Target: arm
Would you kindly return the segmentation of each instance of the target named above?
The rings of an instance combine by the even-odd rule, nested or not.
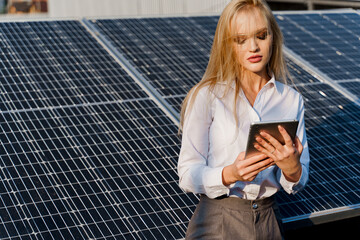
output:
[[[213,168],[209,167],[207,162],[209,141],[209,131],[212,121],[212,111],[211,102],[206,88],[202,88],[199,92],[195,100],[192,108],[187,107],[183,129],[181,149],[179,155],[178,166],[179,184],[181,188],[187,192],[191,192],[199,194],[206,194],[209,198],[214,198],[221,195],[228,194],[229,190],[222,182],[222,171],[223,167]]]

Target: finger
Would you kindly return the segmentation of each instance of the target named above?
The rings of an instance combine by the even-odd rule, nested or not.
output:
[[[257,169],[256,171],[253,171],[245,175],[246,176],[242,177],[248,181],[251,181],[255,179],[258,174],[262,171],[276,164],[274,162],[270,162],[272,163],[269,163],[262,167]]]
[[[297,135],[295,138],[295,147],[299,153],[300,156],[302,152],[303,150],[303,146],[299,138],[298,137]]]
[[[291,147],[289,146],[293,146],[293,142],[290,136],[285,129],[286,128],[283,128],[280,124],[278,127],[279,131],[283,137],[285,142],[285,145]]]
[[[249,178],[250,176],[254,176],[254,174],[256,174],[260,172],[262,168],[263,169],[267,167],[266,166],[274,162],[271,158],[268,158],[264,160],[256,163],[250,166],[246,167],[239,172],[239,175],[243,177],[241,178]]]
[[[244,166],[248,166],[260,161],[263,160],[268,157],[267,155],[263,154],[257,154],[255,155],[245,159],[241,160],[242,164],[244,164]]]
[[[247,167],[246,170],[246,171],[250,173],[251,172],[255,172],[269,164],[273,163],[274,162],[273,159],[269,158],[268,158],[266,159],[265,159]]]
[[[257,138],[256,136],[256,141],[258,142],[260,146],[267,150],[268,152],[272,153],[274,151],[275,147],[273,145],[266,141],[262,138],[258,136]]]
[[[269,134],[265,132],[260,132],[260,135],[270,142],[275,148],[280,150],[283,146],[279,141]]]
[[[258,168],[258,173],[257,174],[262,171],[276,164],[274,163],[276,162],[272,162],[270,163],[259,169]]]
[[[260,169],[269,164],[273,162],[274,161],[270,158],[267,158],[247,166],[243,166],[243,169],[238,173],[242,176],[246,176],[254,172],[258,172],[258,169]]]
[[[274,152],[276,151],[275,147],[272,147],[272,150],[270,151],[266,149],[260,145],[256,143],[255,142],[254,146],[258,151],[274,159],[275,159],[275,157]]]

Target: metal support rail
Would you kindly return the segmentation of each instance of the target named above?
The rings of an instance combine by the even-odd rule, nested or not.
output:
[[[84,18],[80,21],[83,25],[90,33],[109,53],[130,76],[149,96],[166,114],[178,127],[180,120],[180,115],[165,99],[141,74],[116,48],[109,40],[107,40],[105,36],[101,34],[94,24],[89,20]]]
[[[325,83],[331,86],[357,105],[360,106],[360,100],[357,96],[350,92],[339,84],[333,80],[320,70],[312,65],[307,61],[298,55],[288,48],[284,46],[283,45],[283,49],[285,56],[293,61],[298,65],[308,72],[312,75],[317,77],[320,81]]]

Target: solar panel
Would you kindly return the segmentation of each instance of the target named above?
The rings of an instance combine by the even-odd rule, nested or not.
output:
[[[214,33],[218,17],[192,17],[190,18],[168,18],[136,19],[114,19],[92,20],[93,24],[98,28],[100,33],[106,36],[113,45],[142,75],[151,85],[179,111],[182,100],[193,85],[201,79],[206,67],[212,42],[209,40]]]
[[[147,96],[135,82],[120,68],[115,60],[109,57],[105,50],[101,48],[79,22],[69,21],[55,22],[1,23],[0,34],[0,78],[1,82],[0,95],[2,99],[0,106],[1,111],[12,110],[29,109],[67,105],[112,101],[131,98],[139,98]],[[120,79],[123,84],[118,84]],[[97,48],[92,47],[97,44]]]
[[[177,186],[176,162],[179,149],[179,140],[177,136],[177,126],[120,66],[116,60],[94,39],[78,21],[44,21],[32,22],[0,23],[2,68],[0,122],[0,239],[7,239],[162,239],[175,239],[183,237],[189,217],[193,209],[190,203],[196,201],[196,196],[184,194]]]
[[[291,197],[282,191],[279,195],[278,199],[283,220],[289,227],[305,225],[307,219],[318,223],[331,220],[332,214],[344,208],[356,216],[360,201],[358,187],[360,181],[358,174],[360,170],[359,163],[353,160],[358,158],[360,153],[359,142],[351,137],[358,132],[358,127],[359,106],[347,98],[336,89],[320,80],[319,76],[313,75],[306,71],[304,66],[294,62],[291,55],[287,62],[294,81],[289,83],[302,93],[306,102],[305,122],[306,122],[312,161],[310,165],[310,179],[309,184],[303,192]],[[139,72],[150,82],[155,86],[154,81],[165,82],[169,85],[176,86],[184,95],[178,95],[176,101],[172,97],[172,89],[158,88],[164,98],[179,109],[178,105],[188,89],[202,78],[200,68],[193,68],[198,59],[202,59],[204,67],[207,60],[216,24],[217,17],[192,17],[194,18],[158,19],[141,19],[131,20],[127,19],[97,20],[92,21],[100,31],[127,59],[133,63]],[[179,76],[162,74],[164,69],[150,68],[156,64],[161,53],[166,55],[161,61],[161,67],[172,64],[180,64],[180,69],[185,69],[184,76],[193,75],[198,77],[189,80],[186,84],[179,86]],[[190,49],[194,46],[194,42],[200,42],[208,52],[202,53],[194,50],[194,58],[186,58],[179,54],[178,48]],[[181,34],[174,34],[173,22],[177,22],[176,26],[186,26],[190,21],[194,24],[186,30],[178,29]],[[283,30],[295,34],[291,24],[287,30],[287,25],[283,23]],[[142,56],[142,62],[133,61],[135,56]],[[153,79],[147,76],[147,71],[158,76]],[[177,36],[171,45],[166,39],[174,39]],[[292,41],[285,34],[286,42]],[[132,41],[120,41],[126,37]],[[317,42],[309,38],[309,44]],[[120,33],[113,29],[123,29]],[[298,31],[300,36],[304,31]],[[179,47],[175,46],[180,40]],[[183,46],[188,43],[188,47]],[[301,14],[300,18],[304,18]],[[152,46],[156,43],[156,47]]]
[[[198,201],[195,195],[182,193],[177,184],[176,164],[180,144],[177,134],[177,127],[164,106],[160,106],[154,95],[158,93],[164,100],[179,110],[180,103],[186,93],[201,77],[205,69],[218,16],[201,17],[95,20],[90,21],[94,28],[89,28],[88,21],[48,21],[0,23],[0,81],[0,238],[5,239],[96,239],[176,239],[184,237],[186,227]],[[303,94],[306,106],[305,116],[312,161],[310,167],[310,178],[308,188],[293,197],[281,192],[278,196],[283,221],[289,226],[300,226],[309,220],[318,223],[359,214],[360,167],[357,160],[360,154],[359,140],[353,137],[359,132],[359,106],[317,76],[311,74],[293,56],[289,56],[287,63],[294,78],[292,85]],[[123,66],[119,57],[124,57],[139,74],[154,88],[156,92],[144,90],[146,86]],[[353,78],[348,81],[341,79],[341,83],[352,84],[357,83]],[[107,38],[111,46],[104,42],[97,35]],[[112,48],[119,52],[121,56],[111,53]],[[95,27],[100,31],[90,33]]]
[[[317,12],[306,14],[288,14],[278,13],[277,20],[283,32],[285,39],[285,45],[301,57],[317,68],[335,82],[349,91],[353,94],[359,97],[359,91],[351,87],[353,82],[354,85],[359,85],[360,65],[358,60],[360,56],[360,46],[359,42],[360,32],[360,16],[356,11],[334,12],[328,12]]]

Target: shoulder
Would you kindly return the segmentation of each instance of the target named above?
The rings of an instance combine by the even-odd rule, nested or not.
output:
[[[293,100],[298,99],[302,101],[303,98],[300,92],[299,92],[294,88],[290,86],[285,84],[278,81],[275,81],[276,87],[278,91],[283,97],[288,98],[292,98]]]
[[[298,113],[303,113],[304,111],[304,99],[300,92],[296,90],[296,88],[290,86],[276,81],[276,83],[277,89],[280,94],[281,101],[284,103],[290,103],[297,109]]]
[[[215,98],[220,98],[220,96],[223,96],[224,92],[224,86],[222,85],[216,84],[213,86],[209,85],[205,85],[201,86],[197,85],[192,89],[191,94],[191,98],[194,98],[194,101],[201,101],[201,102],[205,101],[208,103],[212,102]]]

